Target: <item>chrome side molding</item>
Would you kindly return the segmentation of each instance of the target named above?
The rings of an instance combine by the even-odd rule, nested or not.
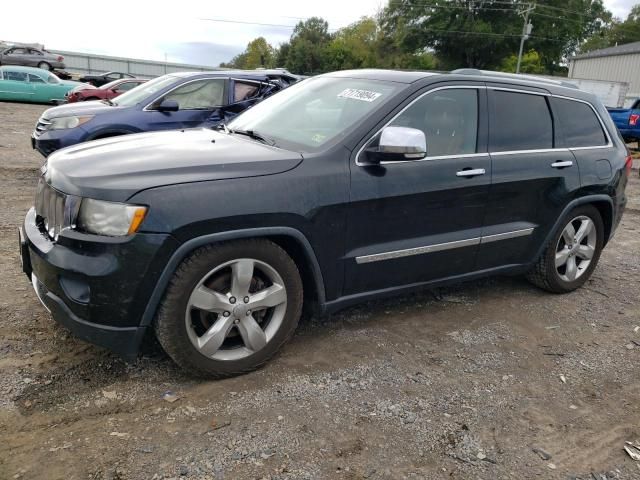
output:
[[[429,245],[374,254],[355,257],[356,264],[363,264],[429,253],[476,245],[498,241],[525,236],[531,235],[535,228],[527,228],[509,232],[455,241]]]

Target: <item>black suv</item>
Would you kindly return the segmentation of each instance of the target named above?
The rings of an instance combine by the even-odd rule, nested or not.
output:
[[[555,293],[569,292],[581,286],[591,275],[602,251],[619,223],[626,201],[624,192],[631,165],[627,150],[605,109],[595,97],[558,82],[469,70],[442,74],[361,69],[322,75],[297,84],[260,103],[218,130],[202,129],[140,134],[91,142],[62,150],[49,157],[38,184],[35,206],[28,212],[20,233],[23,267],[40,299],[56,320],[83,338],[134,359],[144,336],[154,332],[164,349],[176,362],[194,374],[221,377],[249,371],[263,364],[293,335],[305,302],[329,313],[356,302],[492,274],[526,274],[538,286]]]

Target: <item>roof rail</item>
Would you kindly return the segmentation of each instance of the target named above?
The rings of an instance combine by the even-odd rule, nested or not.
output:
[[[522,80],[541,83],[546,83],[575,89],[579,89],[579,87],[571,82],[533,75],[521,74],[517,74],[484,70],[469,68],[462,68],[449,72],[453,74],[474,75],[502,78],[507,78],[517,80]]]

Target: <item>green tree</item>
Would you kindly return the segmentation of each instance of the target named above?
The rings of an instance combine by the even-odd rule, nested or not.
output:
[[[377,66],[376,55],[377,29],[377,23],[372,17],[363,17],[358,21],[348,26],[337,31],[327,47],[326,56],[326,70],[334,70],[373,67]]]
[[[441,68],[475,67],[492,69],[500,67],[504,59],[518,52],[523,22],[521,12],[531,4],[524,0],[488,0],[480,2],[475,0],[391,0],[380,16],[380,26],[387,43],[407,53],[416,54],[433,48]],[[538,2],[530,16],[534,31],[526,44],[527,48],[536,50],[546,71],[550,73],[558,69],[563,59],[576,49],[581,41],[598,31],[611,16],[600,0],[547,0]]]
[[[523,54],[520,70],[521,73],[538,74],[545,73],[545,67],[538,52],[532,49]],[[499,67],[500,71],[512,73],[515,72],[518,58],[517,54],[513,54],[505,58],[504,58]]]
[[[626,20],[613,19],[601,29],[588,39],[585,43],[580,46],[580,51],[585,52],[617,45],[640,41],[640,3],[633,7]]]
[[[275,58],[275,51],[272,46],[268,43],[264,37],[259,37],[249,42],[244,52],[236,56],[228,63],[221,63],[219,67],[226,68],[253,69],[261,67],[267,68],[271,68],[274,66]]]
[[[275,56],[275,67],[282,68],[280,67],[285,67],[290,49],[290,44],[287,42],[284,43],[279,45],[280,46],[276,49]]]
[[[258,37],[250,42],[247,46],[245,64],[243,68],[252,69],[260,67],[269,68],[273,68],[275,59],[275,49],[268,43],[264,37]]]
[[[331,38],[328,29],[328,24],[326,20],[318,17],[312,17],[304,21],[300,21],[295,27],[290,40],[286,60],[286,68],[291,71],[300,74],[311,75],[325,71],[326,51]]]

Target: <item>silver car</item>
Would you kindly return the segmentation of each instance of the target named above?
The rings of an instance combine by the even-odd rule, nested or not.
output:
[[[65,69],[64,57],[47,51],[31,47],[21,46],[16,46],[6,49],[0,53],[0,65],[10,65],[29,66],[36,67],[47,70],[58,69]]]

